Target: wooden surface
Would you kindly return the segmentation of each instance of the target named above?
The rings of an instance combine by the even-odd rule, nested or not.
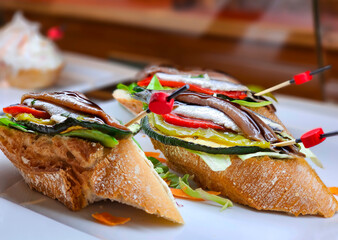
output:
[[[128,62],[146,64],[152,62],[217,69],[230,73],[246,84],[254,84],[269,87],[289,79],[296,73],[317,68],[316,55],[312,31],[292,28],[276,28],[272,26],[262,25],[254,28],[253,34],[247,34],[244,39],[240,38],[249,27],[239,21],[213,22],[208,20],[209,25],[205,26],[203,20],[188,15],[184,18],[178,13],[149,12],[145,9],[141,12],[125,11],[118,9],[105,9],[85,6],[74,8],[60,4],[44,4],[34,5],[15,0],[11,1],[5,0],[0,2],[3,10],[5,20],[10,20],[14,9],[22,8],[29,19],[41,22],[43,32],[46,32],[49,27],[62,24],[66,27],[65,38],[57,42],[62,50],[73,51],[103,58],[111,58]],[[322,99],[318,77],[314,77],[314,80],[301,86],[287,87],[278,92],[318,100]],[[334,88],[338,78],[338,64],[337,51],[331,48],[326,50],[327,62],[333,65],[333,69],[327,77]],[[333,100],[337,95],[332,89],[328,89]],[[170,18],[176,21],[169,22]]]
[[[77,1],[55,1],[9,0],[0,0],[0,8],[14,10],[21,9],[39,14],[47,14],[50,16],[59,16],[98,21],[121,24],[131,26],[144,27],[154,29],[177,32],[185,34],[198,35],[210,35],[241,38],[245,34],[247,39],[272,43],[279,43],[282,39],[285,43],[306,46],[314,46],[313,32],[311,26],[287,25],[266,22],[268,21],[256,22],[253,26],[251,21],[236,19],[226,19],[218,17],[217,11],[211,12],[196,11],[186,12],[173,10],[169,7],[155,8],[125,6],[118,3],[120,1],[101,1],[101,4],[95,4],[95,1],[86,1],[82,4]]]

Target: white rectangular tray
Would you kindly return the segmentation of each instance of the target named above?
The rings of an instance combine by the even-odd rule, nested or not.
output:
[[[0,239],[39,239],[47,232],[51,233],[49,239],[159,239],[163,240],[168,239],[249,239],[253,240],[274,239],[338,239],[338,214],[328,219],[312,216],[305,216],[296,217],[281,213],[257,211],[237,204],[221,213],[220,207],[212,203],[206,202],[195,202],[177,199],[177,203],[184,206],[179,208],[186,225],[178,226],[134,208],[121,204],[108,201],[95,203],[77,212],[70,211],[60,203],[29,189],[20,176],[5,156],[0,155]],[[336,130],[338,125],[338,108],[334,106],[327,106],[323,104],[311,103],[293,99],[279,98],[280,102],[277,106],[279,116],[296,136],[316,126],[321,126],[327,131]],[[338,141],[333,137],[313,149],[323,162],[325,169],[314,168],[327,186],[338,186],[338,164],[337,157]],[[91,217],[91,213],[107,211],[116,216],[131,217],[131,221],[125,225],[110,227],[95,222]],[[113,101],[102,105],[104,110],[125,122],[133,116]],[[149,139],[142,133],[136,136],[137,141],[141,144],[144,151],[154,151]],[[37,230],[43,227],[43,233]],[[27,232],[21,229],[22,224]],[[35,204],[29,203],[36,200]]]

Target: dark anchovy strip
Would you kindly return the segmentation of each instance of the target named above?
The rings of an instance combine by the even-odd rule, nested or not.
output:
[[[242,110],[247,113],[250,117],[257,125],[260,130],[263,134],[265,139],[266,140],[270,142],[276,142],[278,139],[276,135],[272,129],[263,121],[260,118],[250,111],[247,111],[248,109],[241,107]]]
[[[179,95],[176,99],[179,101],[184,102],[189,104],[193,104],[215,108],[221,111],[231,118],[236,124],[242,130],[244,135],[249,138],[254,140],[263,141],[276,142],[278,139],[274,132],[262,121],[256,116],[253,116],[249,113],[244,111],[236,105],[224,100],[204,94],[199,94],[190,92],[186,92]]]
[[[285,129],[278,123],[274,121],[269,118],[265,117],[265,116],[253,111],[249,109],[245,109],[248,111],[249,111],[257,116],[273,130],[279,132],[283,132]]]
[[[224,127],[233,131],[240,133],[241,129],[236,125],[232,119],[230,119],[227,115],[220,111],[216,109],[206,106],[189,105],[183,104],[179,104],[178,106],[173,109],[172,113],[185,117],[199,119],[210,121],[211,121]]]

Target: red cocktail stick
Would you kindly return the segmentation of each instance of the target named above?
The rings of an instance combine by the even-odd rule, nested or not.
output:
[[[293,145],[293,144],[302,142],[305,147],[308,148],[315,146],[319,144],[324,141],[327,137],[338,135],[338,131],[328,133],[324,133],[322,128],[317,128],[307,132],[301,136],[301,138],[293,140],[281,142],[272,145],[278,147]]]
[[[153,112],[160,115],[169,113],[172,111],[174,102],[174,98],[182,92],[187,90],[188,88],[189,90],[189,85],[185,85],[174,92],[170,95],[164,92],[156,92],[152,94],[149,102],[148,109],[138,114],[135,118],[131,120],[126,124],[124,125],[127,127],[131,125],[146,116],[148,113]]]
[[[285,87],[294,83],[297,85],[299,85],[309,81],[312,79],[312,76],[318,73],[322,72],[331,68],[331,64],[327,66],[323,67],[313,71],[312,72],[308,71],[296,75],[290,80],[286,81],[282,83],[257,93],[253,94],[256,96],[260,96],[265,94],[279,89]]]

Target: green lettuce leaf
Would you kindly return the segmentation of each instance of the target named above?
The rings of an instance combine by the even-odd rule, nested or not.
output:
[[[252,91],[256,93],[260,92],[266,89],[262,87],[257,85],[247,85],[248,88]],[[278,102],[275,96],[270,92],[271,93],[267,93],[262,96],[266,96],[271,98],[276,102]]]
[[[303,143],[298,143],[301,147],[300,152],[306,155],[307,158],[310,158],[313,163],[317,166],[321,168],[323,168],[323,164],[321,162],[312,151],[304,146]]]
[[[227,169],[231,164],[231,160],[229,155],[219,154],[210,154],[202,152],[186,149],[187,150],[201,157],[202,160],[209,166],[212,171],[223,171]]]
[[[244,161],[245,160],[250,159],[248,158],[263,156],[268,156],[273,158],[284,159],[292,158],[294,157],[286,154],[282,154],[274,152],[255,152],[257,153],[248,154],[238,155],[239,158]]]
[[[137,83],[132,83],[128,86],[121,83],[120,82],[117,86],[117,89],[120,89],[125,90],[129,92],[131,94],[135,93],[134,89],[137,85],[138,87]]]
[[[157,74],[155,74],[149,84],[146,89],[153,90],[164,90],[164,89],[159,81],[159,80],[156,75]]]
[[[232,202],[228,199],[208,193],[200,188],[194,190],[189,186],[180,178],[179,180],[180,188],[188,195],[192,197],[199,198],[206,200],[212,201],[217,203],[223,206],[221,210],[222,211],[229,207],[231,207],[233,206]]]
[[[266,106],[272,104],[272,102],[270,101],[255,102],[251,102],[243,100],[233,100],[230,102],[236,103],[243,106],[250,107],[261,107]]]

